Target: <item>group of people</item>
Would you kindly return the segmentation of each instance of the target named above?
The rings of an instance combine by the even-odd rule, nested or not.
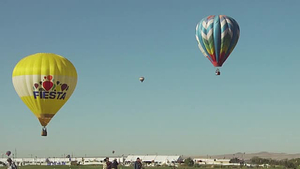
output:
[[[114,162],[110,162],[108,157],[107,156],[104,160],[103,167],[103,169],[118,169],[118,166],[119,164],[115,158],[113,161]],[[137,159],[134,164],[134,169],[142,169],[142,164],[140,158],[137,158]]]
[[[11,158],[8,158],[7,161],[7,169],[17,169],[17,165],[13,162]]]
[[[107,156],[104,160],[103,167],[103,169],[118,169],[118,166],[119,164],[115,158],[113,161],[114,162],[110,162],[108,157]]]

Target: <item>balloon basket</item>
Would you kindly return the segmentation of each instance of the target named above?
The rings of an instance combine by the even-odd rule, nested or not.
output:
[[[217,77],[219,74],[220,76],[220,70],[218,68],[215,73]]]
[[[46,128],[43,128],[42,131],[41,136],[47,136],[47,132]]]

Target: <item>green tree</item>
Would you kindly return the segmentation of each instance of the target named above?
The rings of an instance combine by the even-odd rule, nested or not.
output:
[[[194,163],[193,159],[189,157],[190,158],[188,158],[184,160],[184,164],[188,166],[193,166],[194,164]]]
[[[256,156],[255,156],[250,159],[250,160],[252,164],[261,164],[262,162],[262,158],[260,158]]]
[[[233,158],[231,159],[230,159],[229,163],[240,163],[241,161],[241,160],[237,158]]]

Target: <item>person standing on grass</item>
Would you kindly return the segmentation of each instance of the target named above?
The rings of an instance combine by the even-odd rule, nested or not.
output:
[[[107,169],[106,159],[105,157],[103,164],[103,169]]]
[[[142,164],[140,158],[137,158],[136,162],[134,164],[134,169],[142,169]]]
[[[107,169],[112,169],[112,163],[110,162],[108,157],[106,157],[106,161]]]
[[[118,164],[117,159],[114,159],[112,165],[112,169],[118,169],[118,166],[119,162]]]
[[[7,169],[17,169],[17,167],[15,163],[10,159],[12,158],[8,158],[7,161],[8,162],[7,165]]]

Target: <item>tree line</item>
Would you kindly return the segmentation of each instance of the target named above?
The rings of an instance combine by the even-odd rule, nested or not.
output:
[[[283,166],[287,168],[296,168],[300,166],[300,158],[290,159],[286,159],[280,160],[270,159],[262,158],[255,156],[256,157],[252,157],[249,162],[245,162],[245,161],[238,158],[233,158],[228,162],[231,163],[239,163],[242,165],[244,165],[244,163],[249,163],[259,165],[267,164],[271,166]],[[184,164],[187,166],[194,166],[194,162],[193,159],[189,158],[188,158],[184,160]]]
[[[253,164],[260,164],[258,165],[264,164],[268,164],[272,166],[284,166],[288,168],[298,168],[296,167],[300,166],[300,158],[290,159],[286,159],[280,160],[270,159],[262,158],[255,156],[250,159],[250,162]]]

